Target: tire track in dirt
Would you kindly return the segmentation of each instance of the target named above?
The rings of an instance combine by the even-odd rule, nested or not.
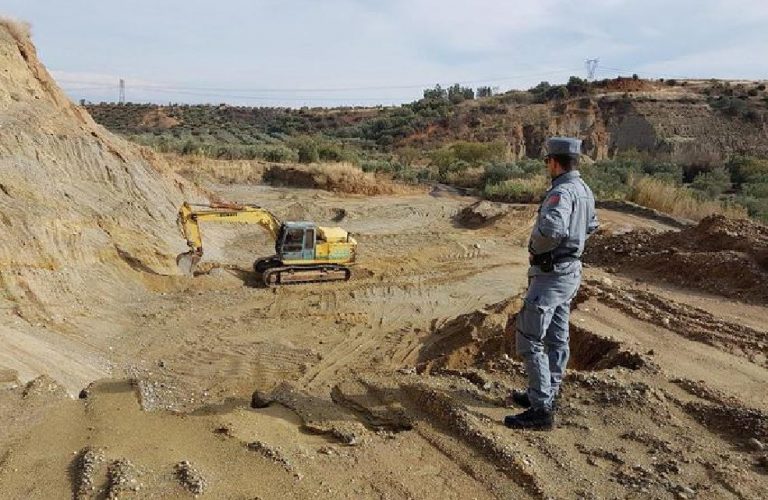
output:
[[[593,297],[602,302],[633,317],[672,331],[686,338],[709,345],[734,355],[745,355],[746,359],[763,367],[768,367],[768,332],[733,323],[714,316],[708,312],[692,306],[661,297],[651,292],[632,288],[628,289],[617,286],[610,281],[587,280],[581,287],[577,303]]]

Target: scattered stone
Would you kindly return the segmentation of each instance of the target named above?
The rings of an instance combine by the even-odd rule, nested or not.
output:
[[[68,396],[66,389],[55,380],[47,375],[41,375],[27,383],[22,393],[23,399],[29,399],[43,397],[63,398]]]
[[[293,466],[280,450],[261,441],[255,441],[247,444],[247,448],[250,450],[258,453],[264,457],[283,466],[287,470],[292,472],[294,470]]]
[[[104,460],[103,453],[99,450],[94,449],[90,447],[86,447],[79,452],[75,460],[74,467],[76,475],[75,484],[76,490],[75,497],[77,500],[90,498],[95,487],[94,482],[94,477],[98,468]]]
[[[265,408],[271,405],[275,401],[270,395],[265,392],[259,390],[253,391],[251,402],[251,408],[258,409]]]
[[[757,451],[761,451],[765,449],[765,445],[762,442],[755,438],[750,438],[748,442],[751,449]]]
[[[108,476],[107,499],[112,500],[117,499],[126,494],[140,490],[141,486],[138,480],[138,474],[134,465],[128,459],[122,458],[111,463],[108,468]]]
[[[174,470],[176,476],[182,486],[195,495],[202,495],[207,487],[207,482],[203,476],[190,462],[185,460],[180,462],[175,465]]]

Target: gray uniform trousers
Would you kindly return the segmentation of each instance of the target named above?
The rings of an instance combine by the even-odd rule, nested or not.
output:
[[[574,270],[566,274],[539,274],[531,277],[523,308],[517,316],[516,329],[516,343],[517,353],[524,358],[529,381],[528,395],[533,408],[551,410],[554,398],[557,396],[569,357],[569,319],[571,302],[578,290],[581,282],[581,273],[580,266],[574,266]]]

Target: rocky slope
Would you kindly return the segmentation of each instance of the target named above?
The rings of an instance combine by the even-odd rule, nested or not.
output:
[[[184,197],[184,185],[148,151],[136,148],[94,123],[86,111],[73,105],[61,91],[40,62],[24,26],[4,20],[0,24],[0,200],[0,282],[2,293],[0,297],[0,366],[16,371],[23,380],[52,364],[65,370],[58,379],[66,382],[97,370],[95,361],[75,355],[63,360],[61,344],[83,336],[79,325],[91,321],[108,322],[106,310],[113,310],[140,290],[154,275],[175,273],[173,256],[183,243],[175,226],[175,210]]]

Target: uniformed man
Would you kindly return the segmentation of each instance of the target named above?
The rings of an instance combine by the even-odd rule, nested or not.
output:
[[[553,137],[547,141],[546,167],[553,182],[539,208],[539,212],[529,240],[530,267],[528,272],[529,284],[523,308],[518,314],[516,324],[516,344],[518,354],[524,358],[528,379],[528,391],[514,391],[510,397],[512,401],[527,410],[517,415],[508,415],[503,422],[510,428],[552,429],[554,425],[554,408],[569,356],[569,319],[571,302],[581,283],[581,258],[587,237],[598,228],[593,193],[581,178],[578,169],[582,141],[573,138]]]

